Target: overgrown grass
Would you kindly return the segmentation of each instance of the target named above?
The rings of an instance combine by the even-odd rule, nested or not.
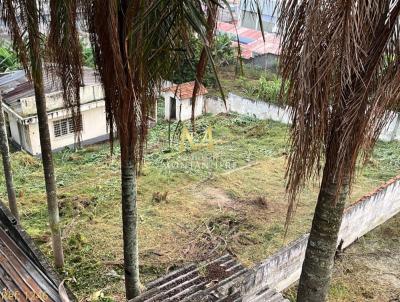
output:
[[[252,99],[256,99],[274,103],[278,102],[278,97],[281,83],[278,76],[270,71],[243,65],[243,72],[238,72],[233,64],[219,68],[218,75],[225,94],[226,95],[230,92],[234,93],[238,95]],[[208,95],[221,97],[220,89],[210,87],[208,89]]]
[[[179,135],[182,125],[161,123],[151,130],[142,173],[139,179],[140,259],[143,284],[148,281],[186,263],[230,251],[235,254],[245,263],[250,265],[265,258],[284,244],[283,231],[286,209],[284,172],[287,140],[287,126],[278,123],[234,115],[205,116],[197,121],[194,139],[199,144],[208,126],[213,128],[214,148],[210,151],[207,146],[192,149],[186,142],[184,152],[179,151]],[[55,155],[56,172],[66,260],[65,275],[77,279],[70,285],[79,298],[89,297],[100,290],[107,296],[119,301],[123,301],[121,212],[120,207],[119,150],[117,146],[111,156],[108,143],[85,148],[76,152],[66,150]],[[47,222],[44,182],[39,160],[21,152],[12,154],[13,169],[23,225],[45,253],[51,258],[50,239]],[[354,200],[400,172],[400,151],[398,143],[378,143],[374,155],[364,169],[360,171],[350,200]],[[289,231],[286,242],[295,238],[309,229],[318,188],[316,184],[312,184],[303,191],[294,221]],[[0,179],[0,197],[5,198],[4,179]],[[171,128],[171,148],[168,142],[168,132]]]

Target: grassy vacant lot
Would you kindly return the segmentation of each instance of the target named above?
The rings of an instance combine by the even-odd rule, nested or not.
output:
[[[228,116],[205,117],[198,120],[196,139],[200,140],[208,126],[213,127],[214,147],[211,151],[207,147],[194,149],[187,147],[180,154],[176,137],[168,149],[168,124],[160,124],[151,130],[142,174],[139,179],[140,252],[142,279],[144,283],[190,261],[196,261],[229,251],[235,254],[245,263],[250,265],[265,258],[285,244],[283,234],[286,209],[284,173],[287,138],[287,127],[277,123],[232,115]],[[66,257],[65,275],[77,279],[70,285],[79,298],[86,298],[100,290],[111,299],[119,301],[123,297],[122,246],[119,174],[119,149],[111,155],[107,144],[85,148],[76,152],[69,150],[59,153],[55,156],[58,191],[63,227],[64,246]],[[22,224],[47,255],[51,256],[46,213],[45,191],[40,161],[19,151],[12,156],[16,184],[22,216]],[[400,169],[400,145],[396,143],[379,143],[372,158],[364,169],[358,173],[357,183],[353,189],[351,200],[355,200],[398,173]],[[305,189],[298,205],[296,216],[286,239],[286,243],[309,229],[316,198],[317,183]],[[3,179],[0,179],[0,197],[5,198]],[[176,125],[171,125],[173,139]]]

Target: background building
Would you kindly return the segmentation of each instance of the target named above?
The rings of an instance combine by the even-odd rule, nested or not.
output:
[[[3,107],[5,114],[7,131],[9,139],[18,147],[33,155],[40,155],[41,151],[40,144],[38,123],[33,85],[26,77],[24,71],[20,70],[0,76],[0,90],[2,91]],[[101,84],[96,77],[95,71],[85,67],[84,72],[83,83],[80,91],[81,99],[81,112],[82,116],[81,125],[81,141],[83,145],[107,140],[109,136],[107,131],[105,110],[104,93]],[[69,146],[73,146],[76,140],[75,131],[70,113],[64,109],[63,93],[59,82],[53,80],[51,76],[47,74],[44,78],[44,83],[49,123],[49,128],[52,147],[53,150],[59,150]]]
[[[260,19],[257,12],[257,7],[253,1],[241,1],[240,5],[239,20],[239,26],[251,29],[257,30],[261,30]],[[277,19],[278,13],[275,9],[277,2],[276,0],[262,0],[264,1],[259,1],[260,9],[262,15],[261,17],[262,27],[264,32],[271,33],[277,33]]]

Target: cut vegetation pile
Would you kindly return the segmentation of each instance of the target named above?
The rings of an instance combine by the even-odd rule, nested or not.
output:
[[[243,263],[251,265],[267,257],[285,244],[283,238],[284,224],[287,207],[284,176],[287,135],[287,127],[282,124],[233,115],[200,118],[197,122],[195,141],[199,142],[208,126],[213,128],[214,149],[210,150],[206,147],[193,150],[186,144],[184,153],[179,152],[179,130],[175,132],[176,124],[171,124],[171,149],[168,143],[168,124],[162,123],[151,130],[143,171],[139,179],[140,265],[143,284],[185,264],[230,252],[238,256]],[[98,298],[100,289],[106,297],[122,301],[124,294],[122,262],[123,263],[121,224],[119,166],[119,149],[115,149],[115,155],[111,157],[108,144],[85,148],[76,152],[66,150],[55,155],[55,163],[66,260],[65,275],[76,279],[70,285],[79,298],[90,298],[94,293]],[[48,231],[45,189],[39,160],[23,153],[13,153],[12,159],[22,223],[44,252],[50,256],[50,235]],[[398,173],[400,169],[400,145],[396,143],[379,143],[372,158],[365,169],[359,173],[358,181],[353,189],[351,200],[355,200]],[[317,184],[305,188],[285,243],[296,238],[309,229],[315,204],[317,188]],[[0,196],[5,199],[4,183],[1,177]]]

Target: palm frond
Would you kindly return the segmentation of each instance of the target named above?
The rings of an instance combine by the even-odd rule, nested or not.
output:
[[[347,0],[300,1],[282,0],[279,9],[280,13],[279,24],[282,36],[282,49],[280,61],[280,69],[283,80],[283,87],[287,86],[287,90],[282,89],[282,95],[291,106],[293,119],[291,141],[291,152],[288,161],[287,176],[287,187],[290,203],[288,221],[294,209],[297,195],[307,180],[319,174],[323,161],[340,186],[345,175],[353,178],[356,163],[360,154],[365,157],[369,155],[381,129],[389,122],[391,116],[388,112],[400,100],[398,92],[400,84],[398,78],[400,53],[399,24],[400,0],[355,1]]]
[[[24,9],[25,5],[23,0],[18,1],[6,0],[2,0],[2,18],[10,33],[13,47],[20,61],[28,76],[30,77],[28,53],[27,45],[24,40],[24,35],[27,29],[26,16]]]
[[[80,105],[80,87],[82,83],[82,52],[77,29],[77,4],[76,0],[50,0],[50,31],[48,39],[48,57],[50,61],[47,66],[51,69],[50,74],[55,75],[59,78],[63,89],[63,98],[66,109],[72,114],[74,127],[77,131],[75,133],[76,141],[79,146],[80,142],[80,124],[81,120]]]

